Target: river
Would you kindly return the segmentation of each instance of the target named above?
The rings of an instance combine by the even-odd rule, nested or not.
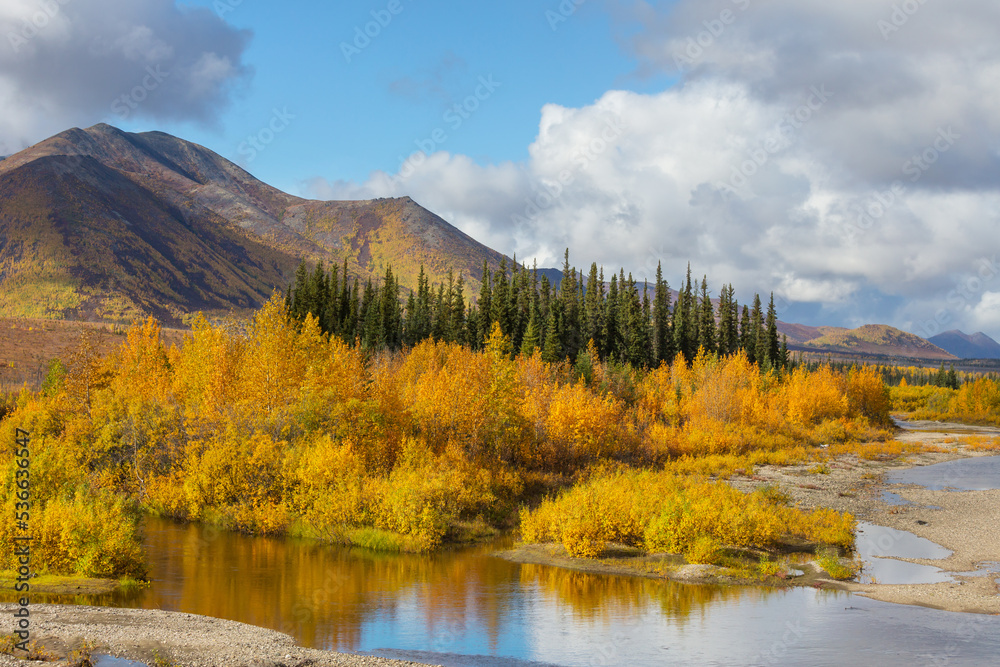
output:
[[[305,646],[380,655],[455,666],[520,665],[842,665],[847,663],[889,665],[983,665],[1000,656],[1000,618],[960,614],[879,602],[847,593],[803,588],[784,590],[690,585],[639,578],[580,573],[547,566],[512,564],[489,554],[508,543],[423,555],[380,554],[358,549],[323,546],[301,540],[251,537],[215,531],[206,527],[149,518],[144,533],[151,564],[151,587],[130,596],[80,597],[66,602],[167,609],[230,619],[289,632]]]

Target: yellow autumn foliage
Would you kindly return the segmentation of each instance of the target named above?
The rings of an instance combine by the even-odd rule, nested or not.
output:
[[[464,522],[486,521],[502,529],[515,525],[518,507],[561,488],[565,494],[521,515],[523,532],[532,539],[562,541],[572,553],[595,555],[609,542],[683,551],[705,559],[720,547],[767,544],[785,531],[808,533],[825,520],[833,534],[844,527],[829,517],[803,517],[769,509],[767,498],[743,495],[705,477],[751,473],[755,465],[799,463],[822,454],[812,445],[885,437],[889,403],[878,373],[864,368],[841,373],[828,366],[764,374],[741,353],[723,359],[701,351],[690,364],[681,357],[650,371],[592,357],[582,372],[567,363],[546,363],[539,354],[512,356],[510,341],[494,326],[482,351],[429,339],[399,353],[374,353],[323,334],[315,320],[291,321],[276,297],[247,322],[196,319],[182,347],[164,347],[156,321],[136,322],[120,348],[104,359],[82,346],[65,380],[44,392],[22,392],[0,430],[0,438],[12,439],[15,425],[33,433],[33,481],[39,501],[57,518],[76,506],[81,517],[101,516],[97,498],[123,498],[119,513],[134,505],[160,515],[210,522],[251,533],[300,534],[330,541],[371,543],[392,535],[398,548],[425,550],[437,547]],[[137,515],[121,514],[127,530],[113,535],[85,528],[59,533],[48,523],[47,567],[56,570],[136,569],[122,546],[137,543]],[[995,405],[995,387],[983,384],[956,392],[954,410],[979,413]],[[87,555],[96,542],[112,544],[123,556]]]
[[[617,470],[610,472],[598,472],[587,481],[566,491],[557,498],[545,500],[535,511],[523,510],[521,517],[522,538],[528,542],[560,542],[571,555],[592,558],[599,556],[610,542],[639,547],[648,551],[684,554],[693,562],[710,562],[715,552],[724,547],[772,547],[782,536],[791,534],[826,543],[848,546],[853,542],[854,519],[850,515],[824,510],[808,512],[779,505],[764,491],[745,494],[722,482],[711,482],[667,472]],[[716,545],[714,549],[705,549],[708,544]]]

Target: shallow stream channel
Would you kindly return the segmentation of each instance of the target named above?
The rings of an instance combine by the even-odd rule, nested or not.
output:
[[[808,588],[778,589],[704,586],[649,579],[578,572],[549,566],[515,564],[490,555],[511,545],[510,541],[428,555],[382,554],[291,539],[256,538],[216,531],[206,527],[149,519],[144,533],[151,564],[151,587],[129,595],[84,596],[60,602],[166,609],[235,620],[288,632],[305,646],[452,666],[591,665],[922,665],[993,665],[1000,654],[1000,617],[958,613],[880,602],[846,592]],[[866,565],[861,574],[882,583],[948,581],[949,574],[931,566],[905,562],[897,558],[944,558],[950,551],[907,532],[861,523],[858,532],[858,550]],[[892,482],[979,488],[1000,486],[1000,458],[962,460],[893,473]],[[107,667],[131,667],[140,663],[105,661],[97,663]]]

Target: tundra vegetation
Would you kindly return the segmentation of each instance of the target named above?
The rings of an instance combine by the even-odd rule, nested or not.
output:
[[[366,343],[327,330],[312,311],[296,312],[293,299],[275,297],[248,321],[213,322],[199,316],[182,345],[166,347],[155,319],[134,323],[120,348],[104,356],[85,337],[65,363],[54,363],[40,391],[23,390],[11,399],[0,437],[13,443],[15,426],[32,433],[32,530],[36,536],[34,565],[41,573],[141,577],[145,571],[139,531],[142,512],[257,534],[287,534],[383,549],[425,551],[472,535],[520,526],[525,540],[561,542],[573,555],[596,556],[611,542],[683,554],[693,561],[712,562],[725,547],[769,548],[788,535],[847,548],[853,543],[854,518],[829,510],[801,510],[780,493],[740,493],[724,480],[759,465],[819,462],[847,452],[871,457],[901,454],[905,447],[889,440],[890,393],[877,367],[794,366],[782,355],[759,307],[747,326],[765,334],[750,357],[748,346],[695,348],[668,323],[656,344],[656,317],[668,312],[638,308],[655,356],[670,345],[671,359],[644,358],[629,364],[629,345],[602,352],[592,337],[567,360],[556,330],[533,334],[528,312],[528,345],[515,343],[501,318],[490,321],[489,335],[476,344],[428,336],[399,346]],[[0,522],[0,569],[14,569],[12,522]],[[14,516],[14,460],[3,461],[6,516]],[[710,300],[698,325],[705,337],[710,329]],[[635,308],[636,285],[628,280],[626,297]],[[740,329],[725,334],[739,342]],[[547,358],[545,345],[560,352]]]

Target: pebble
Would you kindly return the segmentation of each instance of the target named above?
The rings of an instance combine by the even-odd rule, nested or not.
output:
[[[77,647],[82,639],[98,646],[97,652],[152,664],[153,650],[180,667],[343,667],[401,667],[419,664],[370,656],[348,654],[298,647],[291,636],[272,630],[232,621],[184,613],[156,610],[34,604],[30,606],[31,637],[49,650],[59,653],[59,647],[69,650]],[[28,665],[68,665],[66,661],[45,663],[24,661],[13,656],[0,654],[0,667],[24,667]],[[15,611],[15,604],[0,605],[0,616]]]

